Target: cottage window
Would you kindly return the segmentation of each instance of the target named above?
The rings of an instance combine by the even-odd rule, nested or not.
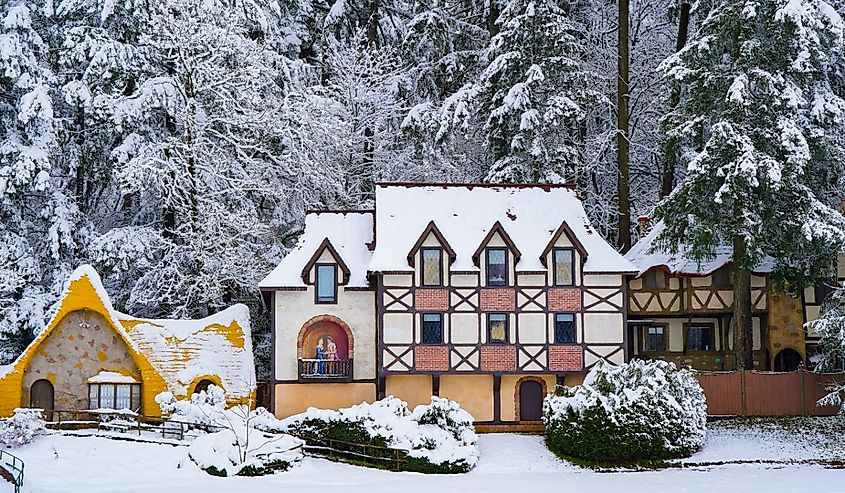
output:
[[[335,303],[337,296],[337,266],[333,264],[316,264],[316,303]]]
[[[729,267],[725,267],[720,269],[719,269],[712,273],[712,285],[715,287],[729,287],[733,285],[732,273]]]
[[[422,278],[422,286],[440,286],[443,284],[442,267],[442,249],[438,248],[424,248],[421,251],[422,266],[421,264]]]
[[[555,315],[555,344],[570,344],[576,342],[575,331],[575,317],[573,313],[559,313]]]
[[[713,341],[713,325],[707,324],[690,324],[686,326],[686,340],[685,347],[687,351],[709,351],[714,350]]]
[[[814,302],[819,305],[823,304],[829,295],[833,292],[833,288],[826,282],[821,284],[814,287]]]
[[[666,350],[666,337],[665,328],[662,326],[647,326],[643,328],[643,350],[649,352],[661,352]]]
[[[644,287],[647,289],[667,289],[667,278],[666,273],[660,270],[651,270],[645,274],[644,279]]]
[[[436,313],[426,313],[422,315],[422,344],[443,344],[443,321],[442,314]]]
[[[508,282],[507,249],[501,248],[488,248],[486,251],[486,277],[488,286],[506,286]]]
[[[553,252],[554,276],[553,282],[555,286],[570,286],[574,285],[574,254],[572,249],[568,248],[555,248]]]
[[[507,314],[501,313],[492,313],[488,315],[488,342],[493,343],[506,343],[508,338],[508,318]]]
[[[104,383],[100,384],[89,384],[89,409],[114,409],[118,410],[127,409],[137,412],[140,408],[140,384],[121,384]]]

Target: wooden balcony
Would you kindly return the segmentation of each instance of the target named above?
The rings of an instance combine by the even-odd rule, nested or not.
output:
[[[298,359],[298,368],[299,382],[348,382],[352,380],[353,359],[340,360]]]

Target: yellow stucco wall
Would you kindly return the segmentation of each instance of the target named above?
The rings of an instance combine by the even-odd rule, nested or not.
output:
[[[432,377],[428,375],[391,375],[386,377],[385,382],[385,395],[392,395],[407,402],[410,409],[418,405],[425,405],[430,404],[432,392]]]
[[[440,377],[440,396],[456,401],[478,421],[489,421],[493,419],[493,375],[445,375]]]
[[[789,348],[796,350],[806,362],[806,348],[804,339],[803,320],[803,313],[801,300],[786,293],[779,293],[771,292],[770,295],[768,326],[769,369],[774,369],[774,360],[778,353],[784,349]]]
[[[564,384],[569,387],[577,386],[582,384],[586,377],[586,373],[575,373],[573,374],[569,374],[565,375]],[[551,392],[553,390],[553,386],[552,388]]]
[[[527,377],[534,377],[542,379],[545,383],[547,392],[553,393],[556,383],[556,377],[553,375],[503,375],[501,379],[500,396],[500,419],[503,421],[516,421],[518,420],[515,414],[515,405],[518,394],[517,382],[522,378]]]
[[[363,402],[373,402],[376,398],[376,389],[374,383],[356,383],[331,383],[319,384],[315,383],[299,384],[277,384],[274,390],[275,414],[277,418],[283,418],[306,411],[310,407],[325,409],[336,409],[348,407]]]

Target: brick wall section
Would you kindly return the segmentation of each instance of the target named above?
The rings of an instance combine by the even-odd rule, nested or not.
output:
[[[581,310],[581,290],[576,288],[553,288],[548,290],[548,306],[550,311],[576,312]]]
[[[482,289],[480,295],[480,303],[482,311],[515,311],[515,291],[512,289]]]
[[[490,345],[481,347],[481,371],[512,371],[516,370],[516,347],[511,345]]]
[[[579,345],[554,345],[549,347],[549,369],[552,371],[581,371],[583,368],[583,348]]]
[[[416,347],[414,352],[415,368],[418,371],[447,371],[449,368],[449,348],[446,346],[423,346],[421,345]]]
[[[448,310],[449,306],[449,302],[448,289],[417,289],[415,294],[414,305],[417,310],[444,311]]]

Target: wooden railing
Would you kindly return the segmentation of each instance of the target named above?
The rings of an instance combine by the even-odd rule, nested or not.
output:
[[[297,436],[304,441],[303,452],[344,461],[363,464],[398,471],[404,470],[407,455],[407,451],[401,449],[372,445],[354,443],[324,438],[307,438]]]
[[[217,426],[191,423],[171,419],[167,417],[156,417],[118,411],[60,410],[50,410],[53,419],[48,422],[48,427],[57,429],[80,428],[94,428],[105,431],[116,431],[126,433],[136,433],[140,436],[146,432],[166,438],[184,440],[186,432],[192,429],[197,429],[209,432],[215,432],[225,429]]]
[[[20,493],[24,483],[24,462],[19,458],[1,449],[0,450],[0,469],[8,474],[7,478],[15,485],[14,493]]]
[[[352,372],[352,359],[343,360],[298,359],[298,372],[300,381],[328,380],[335,381],[346,381],[351,380]]]

